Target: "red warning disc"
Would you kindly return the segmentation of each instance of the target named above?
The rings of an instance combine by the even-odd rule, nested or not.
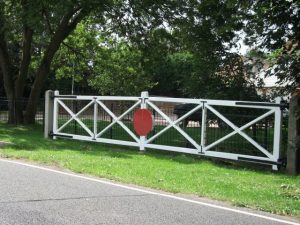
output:
[[[152,129],[153,125],[153,121],[151,111],[150,111],[147,109],[139,109],[135,111],[133,119],[134,127],[135,132],[140,136],[146,136]]]

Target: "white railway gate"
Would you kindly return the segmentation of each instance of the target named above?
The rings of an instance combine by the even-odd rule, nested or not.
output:
[[[58,137],[97,142],[138,147],[142,151],[147,148],[179,152],[235,160],[241,160],[266,164],[270,164],[275,171],[278,168],[280,159],[281,133],[282,114],[281,105],[278,99],[276,103],[233,101],[178,98],[154,97],[149,97],[147,92],[142,92],[141,96],[133,97],[129,96],[89,96],[59,95],[59,91],[55,91],[53,98],[53,115],[49,114],[53,120],[52,129],[44,132],[50,132],[54,139]],[[139,137],[129,125],[131,120],[129,115],[135,110],[140,108],[146,108],[157,114],[165,122],[164,126],[160,126],[159,131],[148,137]],[[252,137],[245,131],[261,121],[272,115],[272,149],[268,149]],[[260,154],[249,154],[234,152],[219,151],[215,147],[234,136],[240,136],[251,146]],[[234,108],[241,108],[249,110],[258,109],[264,111],[242,125],[236,125],[234,121],[222,114],[219,110],[220,107],[226,107],[229,111]],[[222,121],[223,124],[231,128],[231,132],[225,134],[221,137],[217,137],[208,141],[207,134],[207,129],[216,129],[208,124],[208,114],[214,116],[215,120]],[[190,145],[188,146],[177,146],[165,144],[155,143],[156,140],[170,129],[176,130]],[[201,139],[196,139],[179,124],[197,111],[202,113],[198,128]],[[162,103],[167,104],[194,104],[194,107],[186,112],[178,118],[167,114],[161,107]],[[113,138],[108,138],[104,135],[117,124],[123,132],[130,136],[130,140],[123,140],[117,137]],[[110,109],[106,103],[110,101],[131,102],[130,106],[117,115],[114,110]],[[82,134],[72,133],[64,130],[72,123],[76,123],[86,133]],[[99,114],[99,109],[106,113],[111,119],[106,122],[105,126],[99,127],[99,121],[104,119]],[[84,102],[80,110],[74,112],[72,104],[79,101]],[[64,120],[60,120],[60,115],[62,111],[70,117]],[[85,111],[89,111],[90,119],[88,120],[82,115]],[[51,118],[46,117],[46,121],[51,121]],[[128,116],[127,122],[123,121]],[[159,126],[154,122],[154,127]]]

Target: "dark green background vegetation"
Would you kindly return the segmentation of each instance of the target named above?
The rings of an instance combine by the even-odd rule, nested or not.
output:
[[[265,96],[258,96],[255,89],[261,83],[253,72],[253,67],[258,68],[261,63],[269,65],[266,75],[275,74],[282,83],[288,82],[283,92],[292,92],[299,85],[299,1],[253,1],[235,0],[217,1],[213,0],[203,1],[128,1],[68,0],[64,1],[54,0],[49,1],[21,0],[0,0],[0,80],[0,92],[15,104],[10,105],[10,123],[33,123],[38,101],[46,89],[58,89],[65,93],[70,93],[72,80],[75,79],[76,94],[92,93],[102,95],[134,95],[145,89],[156,95],[245,100],[264,100]],[[242,38],[251,50],[246,57],[233,52],[232,48],[238,48],[238,42]],[[17,99],[24,97],[30,98],[24,111]],[[250,65],[245,62],[252,60]]]

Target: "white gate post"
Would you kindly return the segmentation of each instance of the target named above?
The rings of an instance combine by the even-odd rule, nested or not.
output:
[[[280,157],[281,138],[282,118],[282,112],[280,108],[275,109],[274,128],[273,154],[274,160],[278,161],[278,160]],[[276,99],[276,103],[280,104],[281,98],[279,97],[277,98]],[[272,168],[274,170],[278,170],[278,165],[273,165]]]
[[[96,140],[97,133],[97,129],[98,113],[98,108],[97,97],[94,97],[94,112],[93,116],[94,120],[93,129],[93,140]]]
[[[53,110],[53,132],[54,134],[57,133],[58,121],[58,105],[57,98],[55,98],[55,96],[58,96],[59,95],[59,91],[57,90],[55,91],[54,91],[54,98],[53,105],[54,103]],[[56,139],[56,136],[53,136],[53,139]]]
[[[202,115],[201,132],[201,153],[202,153],[204,148],[206,144],[206,125],[207,113],[207,109],[205,105],[205,103],[206,102],[202,101]]]
[[[45,123],[44,130],[44,138],[49,138],[50,136],[50,132],[52,132],[53,128],[53,109],[54,103],[53,99],[54,93],[52,90],[47,90],[45,93],[45,109],[44,119]]]
[[[146,103],[146,99],[150,98],[149,97],[149,93],[146,91],[145,91],[141,93],[141,109],[146,109],[147,107]],[[140,148],[139,150],[143,152],[145,152],[146,136],[140,136]]]

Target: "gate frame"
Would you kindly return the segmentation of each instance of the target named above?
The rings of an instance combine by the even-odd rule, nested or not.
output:
[[[86,96],[64,95],[59,95],[59,91],[55,91],[52,96],[51,91],[47,91],[45,101],[46,115],[45,122],[50,126],[45,126],[44,135],[46,137],[52,136],[54,140],[58,137],[89,141],[138,147],[143,152],[146,148],[150,148],[171,151],[222,158],[226,159],[246,161],[272,165],[272,170],[278,170],[280,154],[282,114],[280,98],[277,98],[275,103],[259,102],[234,101],[220,100],[196,99],[156,97],[149,97],[148,92],[142,92],[140,97],[114,96]],[[126,115],[139,106],[143,109],[148,108],[152,109],[170,124],[148,139],[146,136],[137,136],[121,121]],[[271,153],[246,134],[243,130],[258,122],[274,113],[274,124],[273,151]],[[211,148],[224,141],[235,134],[237,134],[243,137],[267,157],[224,152],[210,151]],[[270,110],[242,126],[238,127],[232,122],[216,110],[213,106],[225,106],[245,108],[250,108],[267,109]],[[211,112],[234,130],[210,144],[206,146],[206,127],[207,111]],[[179,123],[199,109],[202,109],[201,134],[201,139],[199,144],[179,126]],[[180,147],[155,144],[150,143],[173,126],[184,138],[192,144],[194,148]],[[189,103],[198,105],[179,118],[173,120],[161,110],[154,102]],[[118,124],[131,136],[134,141],[127,141],[105,138],[100,137],[114,125],[114,124]],[[116,116],[102,101],[104,100],[132,101],[135,103],[119,116]],[[61,132],[62,129],[74,119],[90,136],[71,134]],[[98,111],[98,107],[100,107],[113,118],[112,122],[99,132],[97,127]],[[93,104],[94,109],[93,118],[93,129],[91,130],[77,117]],[[73,114],[72,110],[61,100],[90,100],[82,109]],[[71,118],[58,128],[58,107],[59,105],[67,111]]]

